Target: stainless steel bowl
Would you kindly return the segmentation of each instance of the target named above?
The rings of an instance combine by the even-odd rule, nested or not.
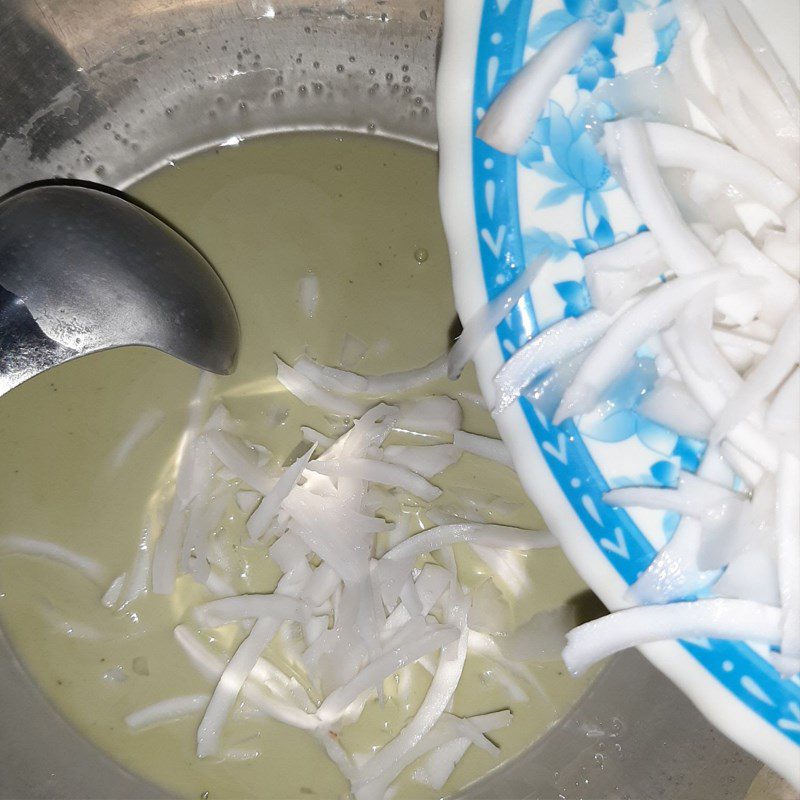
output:
[[[27,182],[57,177],[101,181],[120,189],[172,160],[211,145],[282,130],[336,128],[394,137],[436,148],[434,79],[443,8],[433,0],[0,0],[0,194]],[[464,796],[476,798],[618,798],[686,800],[743,798],[760,765],[714,731],[673,686],[635,653],[615,658],[565,719],[517,760],[469,789]],[[162,791],[123,771],[60,718],[22,669],[0,633],[0,798],[139,798],[164,796]]]

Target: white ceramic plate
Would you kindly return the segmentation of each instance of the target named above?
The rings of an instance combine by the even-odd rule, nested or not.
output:
[[[586,134],[584,123],[587,98],[606,79],[638,67],[661,63],[668,55],[677,29],[662,1],[633,0],[448,0],[437,94],[440,134],[442,211],[451,253],[456,304],[460,317],[466,320],[546,246],[554,255],[521,302],[480,350],[475,361],[484,395],[493,399],[492,378],[505,360],[537,331],[566,316],[582,314],[590,305],[583,278],[582,256],[638,229],[642,222],[623,190],[619,188]],[[627,606],[624,594],[674,530],[677,520],[674,514],[634,509],[628,512],[605,505],[601,495],[611,487],[636,484],[672,485],[679,469],[694,471],[705,445],[681,437],[638,416],[634,400],[653,375],[653,362],[644,353],[636,370],[614,387],[617,412],[602,419],[594,414],[553,427],[549,415],[524,398],[497,419],[500,432],[511,451],[524,486],[583,578],[612,610]],[[760,646],[715,640],[684,640],[650,644],[641,651],[680,687],[721,731],[795,783],[800,785],[800,681],[781,679]],[[484,111],[506,82],[551,34],[583,16],[591,18],[602,31],[576,69],[556,86],[543,120],[518,158],[501,154],[474,137]],[[791,4],[775,1],[769,5],[772,15]]]

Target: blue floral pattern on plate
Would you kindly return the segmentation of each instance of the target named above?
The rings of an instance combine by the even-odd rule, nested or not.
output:
[[[562,317],[581,315],[591,306],[580,262],[585,255],[641,229],[641,222],[595,147],[586,125],[591,108],[590,93],[617,72],[618,47],[633,16],[654,12],[646,63],[655,66],[666,61],[678,31],[677,22],[665,13],[666,0],[485,0],[477,52],[473,102],[473,160],[474,202],[486,292],[490,298],[515,277],[534,256],[548,249],[553,257],[534,282],[533,289],[496,330],[505,360],[534,333]],[[623,580],[631,585],[674,531],[679,517],[673,513],[625,511],[607,506],[601,497],[608,488],[636,484],[674,486],[679,470],[696,470],[705,444],[676,434],[638,415],[637,401],[656,374],[650,354],[642,353],[635,367],[611,389],[611,413],[594,413],[558,426],[526,396],[519,402],[547,465],[596,546]],[[474,136],[478,123],[494,97],[524,61],[560,31],[578,19],[592,19],[600,33],[572,72],[558,84],[541,120],[517,158],[498,153]],[[782,679],[760,649],[741,642],[691,640],[679,644],[738,699],[789,740],[800,746],[800,681]]]

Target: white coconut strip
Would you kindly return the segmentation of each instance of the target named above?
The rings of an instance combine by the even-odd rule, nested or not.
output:
[[[694,295],[707,286],[717,284],[730,274],[722,270],[717,269],[696,275],[677,278],[661,286],[618,317],[594,347],[580,367],[573,381],[567,389],[554,417],[554,423],[559,424],[566,418],[587,412],[596,406],[605,390],[624,370],[637,349],[651,336],[669,325]]]
[[[205,581],[206,587],[212,595],[219,598],[236,595],[236,591],[229,581],[214,569],[210,569]]]
[[[800,307],[796,304],[793,310],[789,313],[770,350],[750,372],[744,382],[730,399],[716,420],[710,438],[713,443],[717,443],[734,427],[751,414],[770,395],[783,383],[800,359]]]
[[[145,527],[141,533],[133,563],[129,571],[125,586],[119,602],[119,609],[123,608],[148,590],[150,584],[152,568],[152,556],[151,535],[149,527]]]
[[[193,694],[169,698],[133,712],[125,717],[125,722],[129,728],[136,730],[173,721],[191,715],[204,709],[209,700],[209,694]]]
[[[677,318],[676,328],[684,351],[695,370],[716,383],[727,397],[732,396],[741,387],[742,379],[716,347],[711,334],[713,319],[715,286],[706,287],[690,300]]]
[[[716,417],[725,405],[726,399],[722,391],[716,383],[699,374],[692,366],[682,349],[676,333],[671,329],[662,334],[662,339],[668,350],[670,356],[688,390],[712,418]],[[737,450],[763,468],[775,473],[778,465],[778,448],[748,421],[740,422],[728,435],[727,439]]]
[[[797,120],[778,94],[772,82],[760,68],[751,51],[742,41],[726,12],[725,5],[705,0],[699,0],[698,4],[706,18],[711,32],[710,40],[722,56],[723,61],[720,79],[731,81],[748,100],[758,118],[763,118],[767,128],[775,133],[775,145],[797,148],[800,131]]]
[[[102,605],[107,608],[111,608],[115,607],[119,599],[126,580],[126,573],[123,573],[114,578],[114,579],[102,597],[101,600]]]
[[[208,538],[219,525],[225,512],[229,499],[229,491],[222,491],[209,499],[207,503],[201,497],[196,497],[190,502],[187,528],[181,548],[180,567],[182,572],[191,572],[199,582],[203,582],[207,576],[210,566],[206,557]]]
[[[280,621],[290,619],[299,622],[305,622],[310,618],[311,608],[301,600],[276,594],[252,594],[250,595],[238,595],[214,600],[195,607],[194,613],[200,627],[220,627],[235,621],[247,619],[259,619],[265,617]]]
[[[257,661],[249,677],[249,682],[267,688],[270,693],[305,712],[312,713],[316,710],[316,705],[311,699],[308,692],[294,676],[290,676],[267,658],[261,657]],[[286,657],[293,658],[287,651]],[[254,713],[258,714],[257,709]]]
[[[167,415],[160,409],[151,409],[142,413],[134,424],[114,449],[109,457],[109,465],[111,470],[118,470],[129,457],[135,448],[149,437],[160,425]]]
[[[285,500],[308,464],[316,445],[312,445],[297,461],[285,470],[278,480],[266,493],[258,507],[248,520],[246,526],[251,539],[255,540],[261,538],[269,528]]]
[[[402,603],[408,611],[411,617],[421,616],[422,606],[413,581],[413,577],[410,573],[408,578],[401,588],[399,597]]]
[[[289,392],[308,405],[316,406],[337,415],[345,417],[359,417],[365,409],[364,404],[323,389],[282,361],[275,355],[277,379]]]
[[[725,4],[725,11],[741,36],[743,41],[749,47],[749,53],[759,64],[766,74],[789,114],[794,119],[796,125],[800,120],[800,100],[797,89],[768,41],[754,22],[744,5],[738,0],[728,0]]]
[[[617,313],[624,304],[658,281],[665,269],[664,262],[643,263],[639,266],[622,270],[613,270],[609,269],[597,270],[592,268],[589,262],[590,255],[585,261],[587,286],[592,303],[595,309],[610,315]]]
[[[345,458],[311,462],[308,466],[309,470],[336,478],[347,477],[404,489],[426,501],[432,501],[441,494],[441,490],[416,473],[405,467],[398,465],[365,458]]]
[[[399,404],[396,422],[393,424],[397,429],[422,434],[452,434],[460,427],[462,416],[461,408],[458,402],[449,397],[441,396],[431,396],[409,401],[405,401]]]
[[[659,378],[654,388],[647,393],[637,408],[638,413],[674,431],[680,435],[702,439],[706,438],[711,429],[713,421],[703,408],[697,403],[681,382],[667,377]]]
[[[225,431],[233,434],[240,433],[241,424],[233,418],[226,406],[222,403],[218,403],[210,414],[202,427],[202,432],[219,431]]]
[[[339,742],[336,734],[330,731],[320,730],[314,733],[316,739],[320,742],[325,750],[327,755],[345,777],[351,784],[357,779],[358,771],[349,755],[346,752]]]
[[[467,653],[467,619],[470,601],[458,590],[454,590],[454,600],[445,618],[445,623],[459,630],[458,638],[443,647],[434,676],[423,701],[416,713],[397,736],[381,748],[379,752],[361,767],[361,780],[372,781],[381,776],[385,779],[394,780],[401,770],[394,771],[403,754],[412,749],[435,725],[449,706],[461,678]]]
[[[317,277],[313,272],[302,277],[299,282],[299,301],[300,307],[306,317],[310,319],[313,318],[319,301],[319,282]]]
[[[446,713],[434,727],[413,747],[402,755],[397,764],[393,766],[391,773],[399,775],[405,768],[426,754],[457,738],[469,738],[465,729],[462,719]],[[356,800],[389,800],[392,791],[389,787],[391,782],[387,777],[381,776],[375,780],[366,782],[357,779],[352,782],[352,790]],[[471,733],[480,725],[474,724]]]
[[[665,263],[658,244],[653,234],[649,231],[644,231],[623,239],[609,246],[586,255],[584,259],[584,265],[587,272],[622,272],[630,270],[634,271],[644,266],[656,266],[665,267]]]
[[[592,664],[620,650],[652,642],[684,638],[705,638],[741,640],[773,645],[780,644],[781,609],[749,601],[732,599],[706,599],[694,601],[624,609],[580,626],[568,634],[568,643],[563,652],[564,663],[573,674],[580,674]]]
[[[488,578],[472,591],[472,606],[469,619],[469,627],[474,630],[490,634],[495,634],[499,632],[506,633],[513,627],[513,620],[510,606],[492,578]]]
[[[303,559],[282,575],[275,588],[274,593],[290,597],[299,598],[303,592],[306,584],[312,574],[312,570],[305,558]]]
[[[436,380],[442,379],[447,376],[447,355],[445,354],[432,361],[428,364],[419,368],[382,375],[367,376],[367,394],[376,397],[397,394],[420,388]]]
[[[495,581],[503,586],[504,590],[514,598],[519,598],[531,587],[531,582],[526,570],[525,565],[519,558],[519,553],[505,550],[497,550],[492,547],[471,543],[470,547],[481,561],[488,567]]]
[[[368,572],[369,545],[365,543],[344,540],[340,531],[348,529],[338,526],[334,521],[324,525],[316,524],[304,510],[293,515],[299,524],[293,530],[319,558],[328,563],[346,584],[358,583]]]
[[[401,771],[418,759],[453,740],[458,735],[453,726],[438,727],[427,735],[419,744],[403,757],[401,764]],[[396,786],[392,786],[389,781],[379,778],[369,783],[361,782],[357,778],[351,782],[351,792],[355,800],[393,800],[397,792]]]
[[[468,640],[469,650],[494,661],[512,674],[535,687],[543,696],[545,695],[534,674],[525,664],[506,657],[495,639],[491,635],[470,629]]]
[[[464,323],[462,332],[448,355],[448,376],[452,381],[458,378],[466,365],[482,344],[495,330],[517,304],[527,291],[550,256],[548,252],[535,259],[517,276],[509,283],[502,287],[496,296],[480,308]]]
[[[340,578],[331,566],[323,563],[315,569],[304,590],[305,599],[312,607],[317,608],[330,598],[341,582]]]
[[[429,631],[430,625],[425,619],[420,616],[412,617],[398,629],[391,629],[382,631],[382,636],[385,640],[383,650],[387,652],[401,647],[416,640]],[[431,655],[424,655],[415,662],[431,673],[435,673],[436,663]],[[430,671],[427,666],[431,665]]]
[[[319,449],[326,449],[332,446],[335,440],[308,426],[301,426],[300,430],[304,440],[309,443],[317,445]]]
[[[749,119],[742,119],[740,114],[733,120],[722,108],[718,99],[708,90],[693,64],[689,48],[677,41],[670,59],[670,69],[681,92],[711,123],[713,128],[740,151],[769,166],[774,173],[786,181],[787,159],[781,153],[775,154],[776,147],[770,147]],[[794,185],[790,179],[789,184]]]
[[[363,456],[373,448],[380,447],[396,423],[400,412],[398,407],[381,403],[369,409],[337,443],[330,451],[326,452],[320,460],[328,460],[345,456]]]
[[[780,326],[800,293],[800,285],[796,279],[789,275],[779,266],[754,245],[748,237],[738,230],[731,229],[723,235],[721,244],[716,253],[717,258],[722,265],[734,266],[744,274],[763,279],[763,283],[759,288],[759,293],[764,299],[759,314],[760,319],[775,327]]]
[[[306,730],[314,730],[319,724],[313,715],[304,713],[295,706],[286,703],[272,697],[259,685],[249,678],[242,689],[243,697],[265,715],[282,722]],[[226,667],[226,658],[202,643],[190,629],[180,624],[174,630],[174,636],[179,645],[195,668],[208,680],[214,682],[219,682]]]
[[[330,693],[325,699],[317,711],[317,718],[324,723],[330,725],[340,718],[349,705],[354,702],[363,694],[382,682],[385,678],[428,653],[445,646],[459,637],[461,631],[451,626],[430,626],[427,632],[415,641],[407,643],[381,656],[363,669],[349,682]]]
[[[655,558],[628,591],[627,596],[631,601],[639,604],[668,603],[684,598],[712,585],[719,575],[719,570],[701,570],[698,565],[698,556],[702,542],[703,530],[699,521],[690,517],[684,517],[680,522],[670,541],[659,551]]]
[[[319,496],[304,492],[295,492],[288,496],[284,504],[286,510],[300,522],[315,527],[326,526],[335,530],[346,530],[352,535],[364,535],[390,532],[392,525],[382,519],[368,516],[345,507],[337,498]]]
[[[776,480],[775,524],[777,535],[778,582],[783,613],[782,626],[781,652],[783,656],[793,659],[800,658],[800,494],[797,489],[800,485],[800,461],[794,454],[782,453]]]
[[[210,450],[236,477],[261,494],[268,494],[274,482],[257,464],[257,454],[245,446],[241,440],[223,431],[211,431],[205,435]]]
[[[346,395],[359,394],[378,397],[405,392],[422,387],[431,382],[446,377],[447,356],[443,355],[425,366],[411,370],[372,376],[365,376],[345,370],[319,364],[305,357],[301,357],[294,366],[296,370],[324,389]]]
[[[473,726],[482,733],[490,733],[507,727],[513,722],[513,713],[506,709],[498,711],[464,718],[464,721]]]
[[[415,588],[421,604],[421,612],[423,616],[427,616],[442,596],[454,576],[451,572],[435,564],[428,563],[423,566],[415,581]]]
[[[765,415],[765,424],[769,430],[779,433],[796,433],[800,427],[800,411],[800,368],[796,368],[776,393]]]
[[[102,587],[107,579],[105,570],[100,563],[89,557],[76,552],[56,543],[22,536],[11,535],[0,538],[0,554],[17,554],[37,557],[67,566],[76,571],[97,585]]]
[[[461,455],[461,451],[457,446],[446,444],[421,446],[389,445],[383,449],[384,461],[404,467],[426,478],[431,478],[440,473],[458,461]]]
[[[294,363],[294,369],[299,373],[315,383],[319,387],[328,391],[343,394],[363,394],[367,387],[367,379],[355,373],[340,369],[319,364],[306,356],[302,356]]]
[[[667,489],[657,488],[653,486],[627,486],[621,489],[613,489],[603,495],[603,501],[619,508],[627,508],[631,506],[677,512],[698,518],[702,516],[707,509],[703,497],[698,497],[694,491],[687,492],[681,488]]]
[[[629,192],[637,209],[658,243],[665,260],[678,276],[717,268],[717,263],[713,256],[686,223],[667,189],[658,171],[644,124],[637,119],[624,119],[616,122],[606,123],[605,130],[608,141],[614,140]]]
[[[597,33],[597,28],[588,19],[576,21],[557,34],[516,73],[493,101],[478,127],[477,136],[492,147],[507,154],[516,155],[521,149],[532,132],[555,85],[578,61]]]
[[[455,431],[453,442],[455,446],[462,450],[486,459],[492,460],[513,469],[514,465],[507,447],[501,440],[462,431]]]
[[[503,365],[494,378],[495,398],[493,413],[497,414],[509,407],[538,376],[577,353],[585,349],[603,335],[610,325],[613,318],[598,310],[591,310],[577,318],[571,317],[562,320],[549,327],[522,347]]]
[[[471,741],[463,736],[446,742],[428,754],[423,762],[414,769],[411,778],[414,782],[439,790],[443,787],[455,768],[470,746]]]
[[[727,518],[725,511],[743,500],[732,491],[716,484],[685,473],[679,480],[677,488],[635,487],[628,487],[611,490],[604,495],[603,500],[611,506],[622,507],[632,506],[660,510],[669,510],[709,522],[716,517]]]
[[[713,585],[713,591],[716,596],[750,600],[768,605],[780,606],[780,596],[776,566],[775,548],[770,542],[766,547],[754,546],[728,558],[728,562],[722,575]]]
[[[656,162],[662,167],[694,170],[713,175],[725,183],[730,184],[764,205],[780,214],[797,196],[795,190],[779,178],[765,165],[727,145],[703,134],[684,127],[658,122],[646,122],[645,127]],[[606,152],[612,161],[619,161],[619,154],[612,145]]]
[[[195,443],[203,429],[203,424],[208,416],[208,411],[216,381],[216,376],[208,372],[201,372],[197,387],[188,405],[188,414],[187,425],[178,448],[178,454],[176,460],[176,496],[184,506],[191,500],[196,489],[194,470],[194,449]]]
[[[320,616],[312,616],[309,620],[303,627],[303,634],[305,642],[309,646],[313,644],[323,633],[329,629],[329,624],[330,620],[328,615],[322,615]]]
[[[800,278],[800,244],[795,236],[791,237],[779,232],[768,232],[764,237],[762,248],[763,253],[777,264],[791,277],[795,279]]]
[[[388,616],[381,632],[381,640],[384,644],[388,644],[396,634],[399,628],[405,627],[411,620],[411,616],[402,601],[397,603],[392,611]]]
[[[289,531],[282,534],[269,548],[269,556],[278,566],[284,573],[296,568],[300,562],[304,561],[309,553],[307,545],[295,534]]]
[[[761,356],[768,352],[770,348],[770,344],[759,339],[733,332],[722,328],[714,327],[711,332],[713,340],[720,348],[729,360],[733,360],[730,354],[734,351],[742,351],[754,355]]]
[[[232,709],[241,690],[261,653],[274,637],[280,624],[279,620],[272,618],[261,618],[256,622],[248,636],[240,645],[226,666],[212,695],[197,731],[197,757],[202,758],[219,753],[222,729],[229,714]]]
[[[557,540],[550,533],[543,531],[534,531],[506,526],[464,522],[438,526],[421,532],[399,544],[386,553],[381,561],[403,561],[417,558],[421,555],[462,542],[475,543],[491,547],[519,550],[539,549],[557,546]]]
[[[178,565],[178,558],[185,533],[187,520],[186,508],[176,495],[173,501],[164,527],[155,543],[152,570],[152,588],[154,593],[167,595],[172,593],[177,575]]]
[[[733,445],[728,441],[722,441],[719,446],[721,453],[737,476],[741,478],[747,486],[751,489],[755,488],[761,481],[765,473],[765,469],[758,463],[747,456],[738,448]]]
[[[726,137],[733,139],[738,149],[749,153],[770,167],[775,173],[793,186],[797,187],[797,161],[791,146],[796,150],[797,125],[776,100],[774,91],[757,68],[751,56],[732,31],[728,18],[715,4],[704,3],[704,11],[712,34],[706,41],[703,56],[709,65],[723,118],[728,127]],[[777,125],[787,134],[785,138],[777,134],[775,112],[782,118],[782,124]]]
[[[550,662],[560,660],[561,652],[566,644],[566,634],[577,624],[577,611],[574,605],[567,604],[548,610],[539,612],[497,642],[503,655],[510,659],[521,661],[534,660],[538,662]]]

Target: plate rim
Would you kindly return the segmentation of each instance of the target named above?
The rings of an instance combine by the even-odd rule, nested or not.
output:
[[[456,308],[462,320],[472,315],[487,299],[474,203],[473,142],[473,94],[479,35],[485,3],[495,0],[445,0],[445,27],[437,83],[437,120],[439,129],[440,199],[442,218],[450,252]],[[629,605],[623,597],[627,584],[598,549],[548,467],[518,402],[496,420],[502,437],[511,452],[522,483],[579,574],[612,611]],[[800,749],[728,689],[676,641],[652,643],[639,648],[652,664],[683,690],[703,715],[725,734],[795,784],[800,784]],[[474,357],[480,387],[485,397],[493,396],[492,378],[504,361],[498,337],[488,337]],[[509,1],[502,3],[503,11],[508,9]]]

